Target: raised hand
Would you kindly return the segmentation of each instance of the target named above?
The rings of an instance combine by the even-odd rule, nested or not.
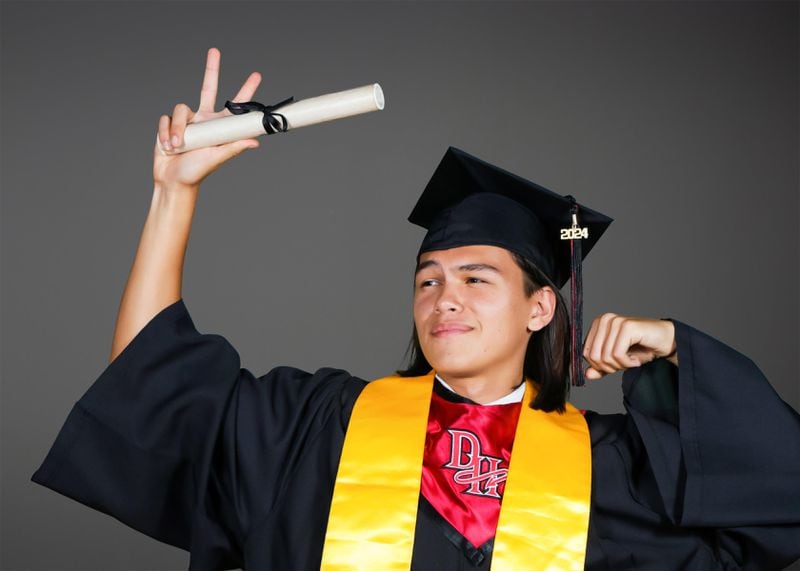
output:
[[[208,50],[205,72],[201,89],[199,106],[194,113],[185,103],[180,103],[175,106],[172,116],[164,115],[159,119],[157,143],[154,150],[153,178],[156,185],[171,188],[189,187],[197,188],[203,179],[229,159],[249,149],[259,147],[258,139],[251,138],[213,147],[199,149],[180,154],[166,155],[159,149],[158,142],[166,150],[181,146],[186,125],[226,116],[232,114],[226,109],[215,111],[221,54],[216,47]],[[232,101],[250,101],[261,81],[261,75],[255,71],[248,76]]]
[[[665,357],[674,364],[678,365],[677,346],[675,340],[674,324],[667,320],[641,318],[622,316],[612,313],[606,313],[594,319],[584,344],[583,355],[589,365],[585,372],[585,378],[595,380],[613,372],[639,366],[658,358]]]

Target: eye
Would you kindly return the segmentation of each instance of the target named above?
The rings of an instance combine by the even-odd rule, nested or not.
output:
[[[466,278],[465,283],[470,284],[487,283],[486,281],[480,278],[476,277],[470,277]]]
[[[420,288],[425,288],[440,284],[439,283],[438,280],[432,279],[425,279],[420,282],[419,285]]]

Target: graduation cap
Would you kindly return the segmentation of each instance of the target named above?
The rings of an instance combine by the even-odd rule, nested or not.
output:
[[[582,292],[581,263],[613,219],[581,205],[571,196],[562,196],[528,180],[495,166],[454,147],[449,147],[407,220],[428,230],[417,256],[425,252],[471,245],[491,245],[501,247],[531,260],[559,289],[571,280],[572,338],[571,353],[573,385],[583,385],[583,367],[580,353],[582,342]]]

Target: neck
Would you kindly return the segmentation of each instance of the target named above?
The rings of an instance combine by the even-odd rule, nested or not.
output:
[[[522,380],[522,372],[520,371],[519,375],[514,377],[509,377],[501,381],[494,378],[491,379],[483,377],[460,377],[438,372],[437,373],[456,394],[469,399],[479,404],[483,404],[490,403],[503,397],[511,393],[518,387]]]

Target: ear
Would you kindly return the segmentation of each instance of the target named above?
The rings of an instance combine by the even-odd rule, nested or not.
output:
[[[556,309],[557,297],[552,288],[548,286],[543,286],[530,297],[530,307],[531,309],[527,329],[531,332],[538,331],[542,329],[552,321]]]

